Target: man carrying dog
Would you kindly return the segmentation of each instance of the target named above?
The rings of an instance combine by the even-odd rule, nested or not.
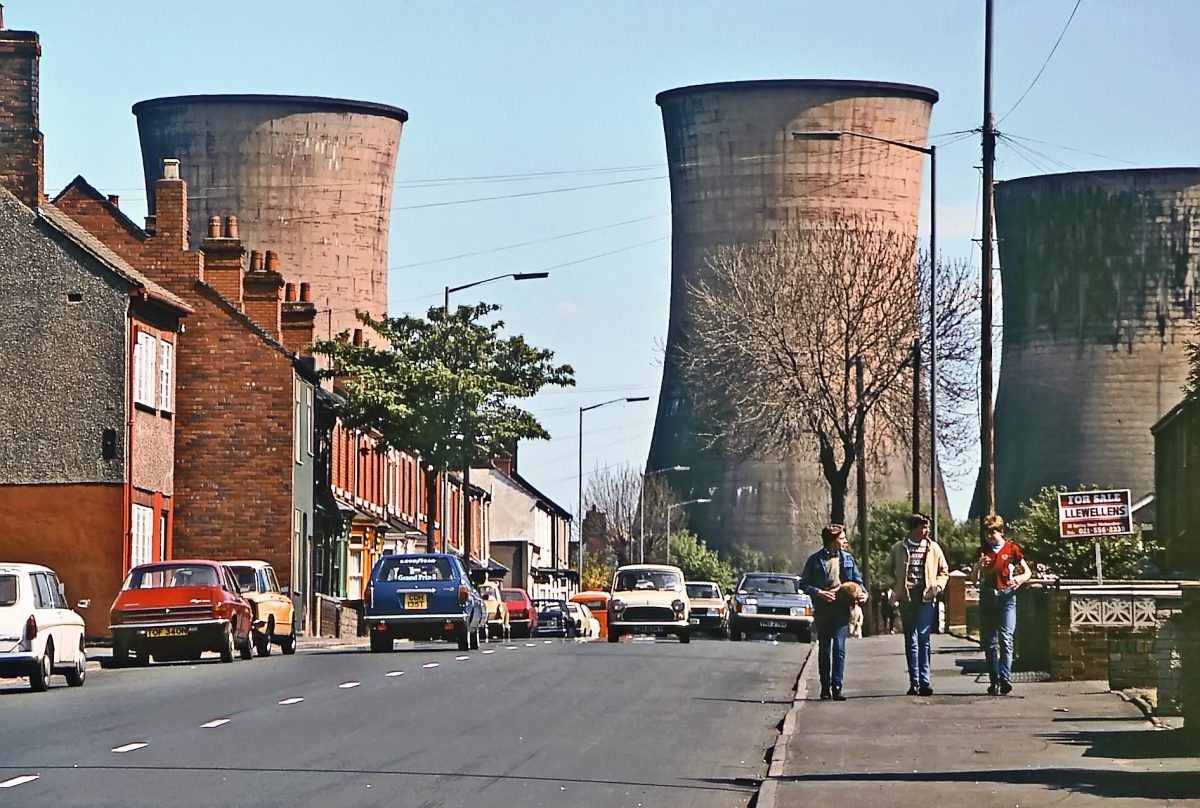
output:
[[[814,622],[818,637],[818,655],[822,700],[845,701],[842,691],[845,660],[845,648],[853,600],[837,596],[843,583],[852,582],[863,588],[863,579],[851,554],[845,550],[847,543],[844,526],[830,523],[822,531],[823,548],[808,558],[801,577],[801,588],[812,597],[814,608]],[[860,603],[866,600],[866,589],[862,588],[856,600]]]
[[[937,598],[947,584],[949,571],[945,556],[940,546],[930,538],[930,519],[923,514],[915,513],[908,518],[909,536],[895,543],[891,549],[889,559],[882,573],[883,577],[890,580],[897,594],[906,649],[907,666],[910,685],[906,695],[932,696],[933,692],[930,677],[931,656],[930,637],[937,610]]]

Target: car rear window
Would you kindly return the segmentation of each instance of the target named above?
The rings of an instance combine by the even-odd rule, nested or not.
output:
[[[16,604],[18,593],[18,580],[16,575],[10,574],[0,574],[0,607],[7,606],[12,606]]]
[[[798,579],[787,577],[767,577],[747,577],[744,581],[741,588],[749,592],[768,594],[793,595],[800,591]]]
[[[257,574],[255,569],[251,567],[232,566],[231,569],[237,582],[239,587],[242,592],[255,592],[260,590]]]
[[[686,587],[688,598],[707,599],[720,599],[720,594],[717,586],[710,584],[688,584]]]
[[[215,568],[205,565],[168,564],[135,568],[130,574],[123,588],[128,590],[198,586],[216,587],[222,585]]]
[[[601,600],[597,600],[593,601],[578,601],[593,611],[606,609],[606,603]]]
[[[396,557],[392,556],[383,558],[378,575],[379,580],[385,582],[414,581],[434,581],[449,580],[453,577],[449,559],[420,557],[414,558]]]
[[[504,602],[511,603],[523,603],[525,599],[522,593],[514,591],[502,591],[501,596]]]

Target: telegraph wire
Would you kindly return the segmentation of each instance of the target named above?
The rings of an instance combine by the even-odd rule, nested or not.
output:
[[[1010,133],[1005,133],[1006,137],[1052,147],[1078,153],[1085,155],[1114,161],[1141,168],[1144,164],[1082,149],[1019,135],[1015,135]]]
[[[997,123],[1003,122],[1022,102],[1039,80],[1065,36],[1083,0],[1077,0],[1063,28],[1045,60],[1029,85],[1013,105],[1000,118]]]

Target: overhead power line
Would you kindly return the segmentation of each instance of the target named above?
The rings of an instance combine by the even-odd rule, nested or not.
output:
[[[997,123],[1003,122],[1023,101],[1039,80],[1062,41],[1081,4],[1082,0],[1077,0],[1063,28],[1045,60],[1029,85],[1013,105],[1002,115]]]

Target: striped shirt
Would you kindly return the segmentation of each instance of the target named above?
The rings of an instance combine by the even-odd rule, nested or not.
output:
[[[910,589],[918,588],[923,591],[925,587],[925,561],[929,547],[929,541],[923,541],[915,545],[910,539],[905,539],[905,545],[909,555],[906,578],[906,586]]]

